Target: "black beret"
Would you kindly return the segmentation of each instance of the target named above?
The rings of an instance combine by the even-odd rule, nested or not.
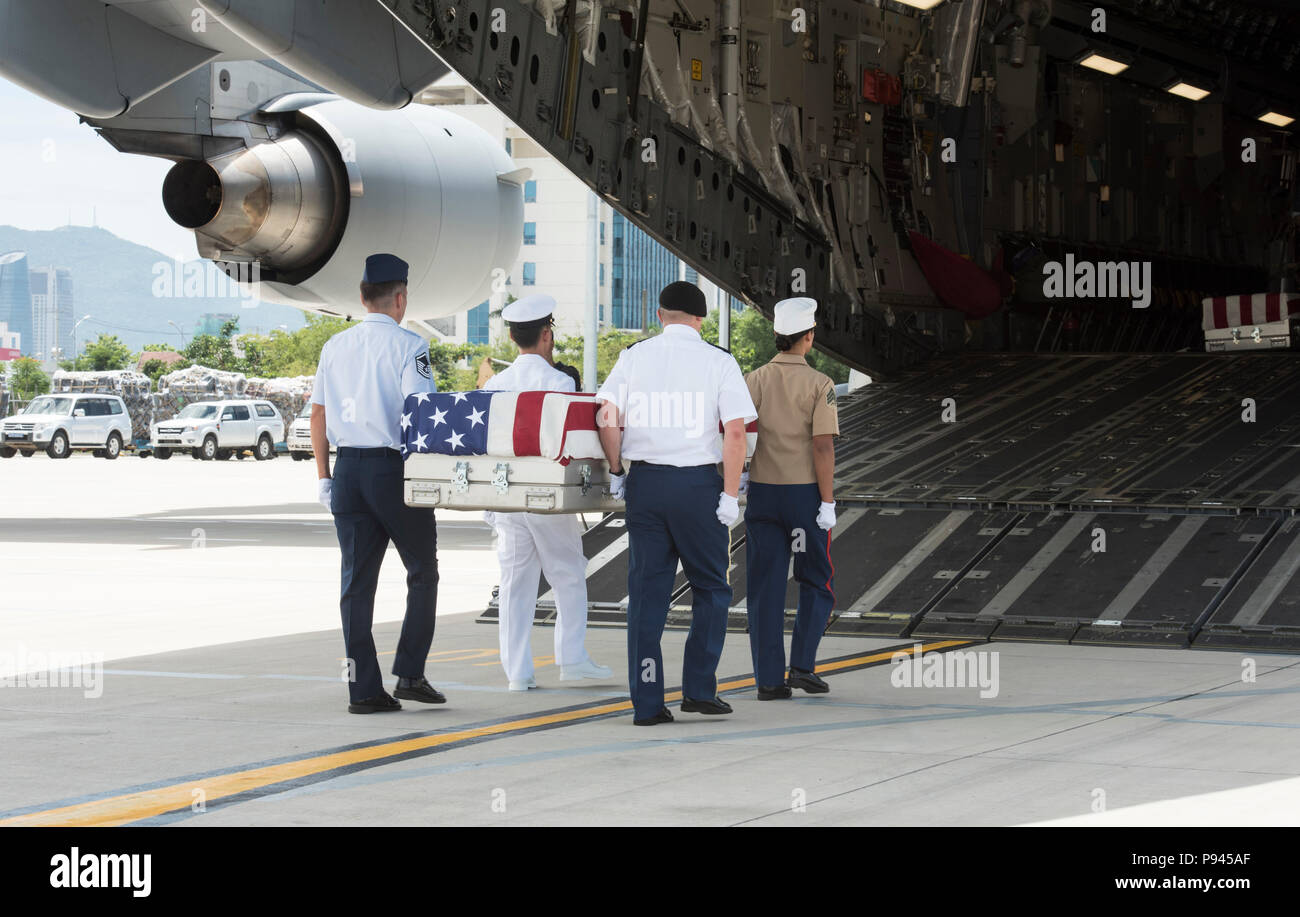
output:
[[[695,285],[685,281],[676,281],[667,285],[661,292],[659,298],[659,306],[664,309],[679,311],[692,315],[703,317],[707,315],[707,305],[703,292]]]

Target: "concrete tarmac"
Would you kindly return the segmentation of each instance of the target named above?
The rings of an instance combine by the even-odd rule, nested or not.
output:
[[[399,714],[348,715],[337,607],[338,557],[327,513],[312,504],[315,472],[307,463],[73,458],[59,463],[40,457],[0,463],[0,740],[9,752],[0,782],[0,824],[365,825],[465,824],[878,825],[1092,824],[1297,824],[1300,815],[1300,657],[1197,651],[927,641],[917,659],[911,642],[827,637],[818,654],[832,693],[767,703],[756,700],[746,636],[729,633],[718,675],[735,713],[721,718],[679,713],[674,724],[637,729],[626,709],[626,648],[622,629],[591,628],[590,654],[616,671],[609,683],[559,683],[548,627],[532,632],[539,690],[509,693],[498,662],[496,627],[476,622],[497,576],[489,530],[469,514],[440,513],[441,608],[427,675],[449,697],[446,706],[406,704]],[[375,631],[383,665],[391,661],[403,600],[402,565],[392,553],[385,563]],[[47,653],[96,659],[80,686],[47,686],[28,663]],[[679,684],[684,633],[668,632],[663,643],[669,684]]]

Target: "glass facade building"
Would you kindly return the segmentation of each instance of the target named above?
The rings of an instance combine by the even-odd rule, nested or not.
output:
[[[485,345],[489,343],[490,328],[489,301],[485,301],[467,311],[467,342],[472,345]]]
[[[0,323],[4,323],[10,333],[17,333],[20,337],[20,351],[25,356],[30,356],[37,352],[35,348],[29,266],[26,252],[16,251],[0,255]]]
[[[611,284],[611,320],[614,327],[621,329],[642,329],[657,327],[656,313],[659,292],[668,284],[679,278],[679,261],[675,256],[615,210],[612,219]],[[695,271],[687,269],[687,280],[694,281]]]
[[[74,347],[74,311],[72,279],[69,269],[51,268],[32,268],[29,275],[32,303],[33,342],[30,349],[52,359],[56,349],[62,358],[70,356]]]

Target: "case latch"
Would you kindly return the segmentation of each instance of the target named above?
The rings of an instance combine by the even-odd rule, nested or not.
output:
[[[469,466],[467,462],[462,461],[455,464],[451,482],[453,489],[456,493],[466,493],[469,488],[468,476]]]
[[[504,495],[508,492],[509,486],[508,477],[509,467],[509,463],[497,463],[495,470],[495,475],[493,480],[493,484],[498,494]]]

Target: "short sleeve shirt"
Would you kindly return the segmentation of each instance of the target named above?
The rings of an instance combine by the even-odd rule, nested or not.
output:
[[[739,366],[729,352],[703,340],[692,327],[682,324],[670,324],[661,333],[626,348],[595,397],[617,405],[624,424],[622,456],[626,459],[683,467],[719,463],[722,459],[721,425],[734,420],[753,421],[757,414]]]
[[[407,395],[418,392],[437,392],[430,363],[427,342],[417,334],[401,328],[389,315],[369,312],[362,321],[330,338],[322,350],[313,387],[312,403],[325,407],[327,438],[335,446],[366,448],[386,447],[400,450],[402,409]]]
[[[813,457],[813,437],[819,435],[837,435],[839,431],[834,382],[827,376],[811,367],[803,356],[780,352],[771,362],[750,372],[745,379],[758,413],[758,432],[756,446],[749,468],[751,482],[768,484],[800,484],[817,483]]]
[[[539,354],[520,354],[510,366],[487,381],[483,386],[484,390],[499,391],[548,391],[572,393],[576,392],[576,385],[571,377],[556,368]]]

